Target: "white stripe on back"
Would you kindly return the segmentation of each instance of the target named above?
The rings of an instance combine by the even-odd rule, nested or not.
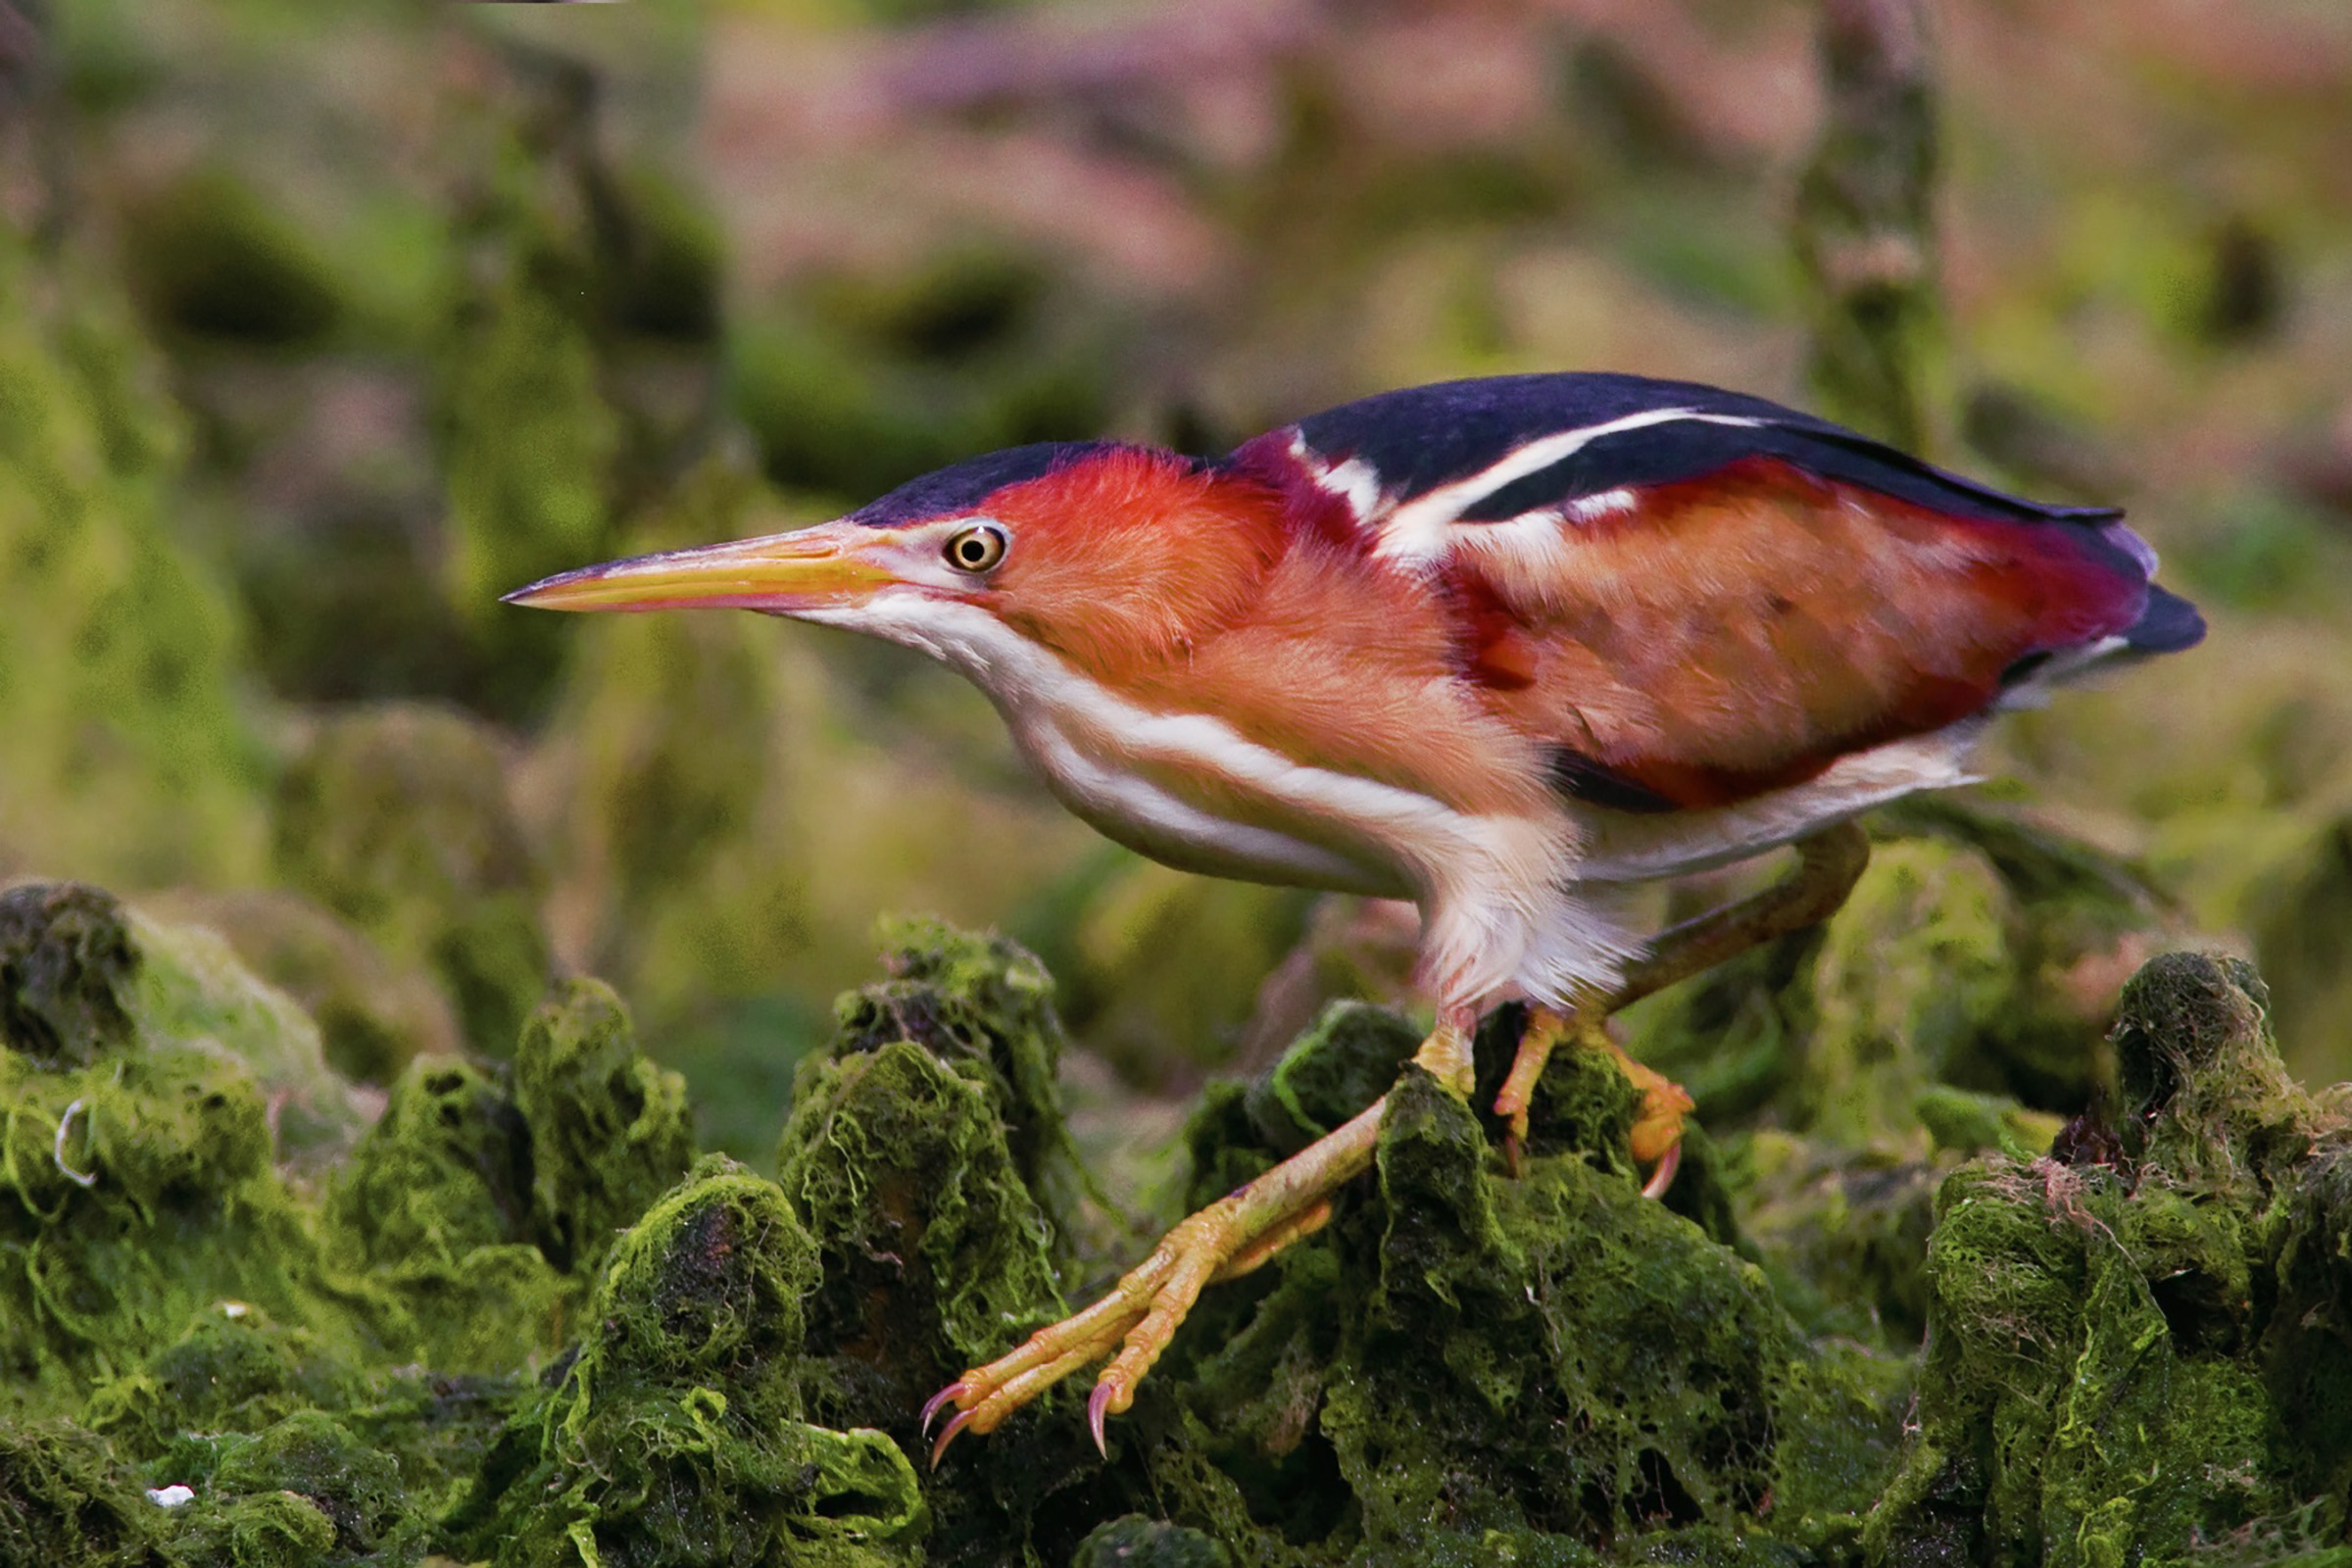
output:
[[[1561,462],[1597,439],[1660,424],[1687,421],[1754,428],[1766,422],[1752,417],[1714,414],[1683,408],[1646,411],[1589,426],[1555,432],[1525,443],[1483,470],[1438,487],[1393,508],[1381,525],[1377,557],[1414,564],[1434,564],[1447,557],[1455,527],[1485,527],[1486,523],[1460,524],[1462,512],[1510,484]],[[1621,488],[1583,499],[1607,503],[1607,510],[1616,510],[1618,494],[1633,499]],[[1539,510],[1558,514],[1559,503]]]

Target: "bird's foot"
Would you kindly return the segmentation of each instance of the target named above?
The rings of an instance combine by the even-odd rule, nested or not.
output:
[[[1645,1197],[1661,1198],[1679,1170],[1685,1117],[1695,1105],[1683,1086],[1631,1057],[1607,1031],[1603,1015],[1581,1009],[1571,1015],[1538,1005],[1531,1009],[1512,1065],[1494,1103],[1494,1112],[1507,1123],[1504,1148],[1506,1163],[1515,1174],[1528,1130],[1528,1111],[1536,1086],[1559,1041],[1572,1035],[1581,1047],[1606,1053],[1642,1097],[1628,1140],[1636,1160],[1653,1168],[1642,1190]]]
[[[1342,1128],[1175,1226],[1143,1263],[1123,1277],[1109,1293],[1074,1316],[1041,1330],[1016,1349],[985,1367],[970,1370],[934,1396],[921,1412],[924,1434],[950,1405],[956,1410],[932,1445],[934,1467],[955,1439],[965,1431],[986,1434],[1066,1375],[1108,1357],[1087,1405],[1089,1425],[1099,1449],[1105,1447],[1105,1418],[1128,1410],[1137,1386],[1161,1354],[1204,1286],[1244,1276],[1329,1220],[1331,1192],[1372,1163],[1385,1098]]]

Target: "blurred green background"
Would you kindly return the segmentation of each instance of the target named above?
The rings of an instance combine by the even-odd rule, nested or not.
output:
[[[0,0],[0,877],[79,877],[211,926],[318,1015],[337,1064],[379,1085],[418,1051],[506,1053],[550,973],[603,974],[634,1004],[650,1050],[689,1074],[710,1144],[765,1157],[797,1059],[870,961],[876,916],[897,909],[1002,927],[1047,958],[1094,1079],[1168,1100],[1287,1036],[1324,995],[1394,988],[1411,934],[1393,909],[1180,876],[1101,842],[1029,784],[981,698],[909,653],[743,614],[577,620],[500,608],[501,591],[610,555],[812,522],[954,458],[1019,441],[1117,433],[1207,452],[1351,395],[1446,376],[1574,367],[1692,377],[1859,417],[1812,356],[1822,270],[1879,265],[1797,214],[1826,141],[1818,6],[1798,0],[1214,0],[1187,5],[827,0],[495,6],[396,0]],[[2007,722],[1985,756],[1996,796],[2148,868],[2184,929],[2259,958],[2292,1065],[2314,1080],[2352,1076],[2352,18],[2341,0],[1946,0],[1930,8],[1940,162],[1922,195],[1917,315],[1903,322],[1919,437],[1938,459],[2043,497],[2122,502],[2215,625],[2205,649]],[[2096,1008],[2131,968],[2073,975]]]

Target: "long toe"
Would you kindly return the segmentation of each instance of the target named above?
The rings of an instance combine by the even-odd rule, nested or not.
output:
[[[930,1398],[922,1412],[924,1431],[948,1408],[956,1410],[931,1449],[934,1466],[956,1437],[966,1431],[986,1434],[1071,1372],[1109,1359],[1089,1401],[1088,1424],[1101,1447],[1106,1419],[1129,1408],[1137,1386],[1166,1348],[1203,1287],[1258,1267],[1287,1245],[1328,1221],[1331,1192],[1370,1164],[1384,1101],[1278,1166],[1181,1222],[1164,1237],[1149,1257],[1100,1299],[1078,1313],[1040,1331],[1004,1358],[968,1371]]]

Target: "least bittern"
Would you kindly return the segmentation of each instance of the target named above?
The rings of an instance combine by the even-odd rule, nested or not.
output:
[[[572,570],[509,597],[565,611],[734,607],[856,629],[927,651],[980,686],[1055,796],[1095,827],[1147,856],[1210,874],[1414,900],[1423,919],[1416,980],[1437,1010],[1415,1064],[1460,1095],[1472,1090],[1469,1038],[1484,1009],[1524,998],[1532,1019],[1496,1107],[1521,1137],[1534,1082],[1560,1038],[1608,1044],[1599,1023],[1622,1004],[1836,909],[1867,858],[1855,815],[1897,795],[1965,782],[1969,748],[1994,714],[2092,666],[2189,647],[2204,629],[2192,606],[2151,583],[2155,557],[2113,510],[2033,504],[1943,471],[1854,432],[1749,396],[1627,376],[1553,374],[1463,381],[1377,396],[1305,418],[1207,462],[1112,441],[1026,446],[954,465],[826,525]],[[1334,1191],[1372,1161],[1382,1102],[1179,1226],[1102,1300],[943,1390],[923,1415],[955,1405],[933,1458],[962,1430],[986,1432],[1065,1374],[1107,1357],[1089,1405],[1098,1445],[1204,1286],[1252,1268],[1326,1218]],[[1798,868],[1765,893],[1642,943],[1613,915],[1623,886],[1743,859],[1793,843]],[[1670,1178],[1690,1100],[1666,1079],[1627,1062],[1644,1098],[1634,1152]]]

